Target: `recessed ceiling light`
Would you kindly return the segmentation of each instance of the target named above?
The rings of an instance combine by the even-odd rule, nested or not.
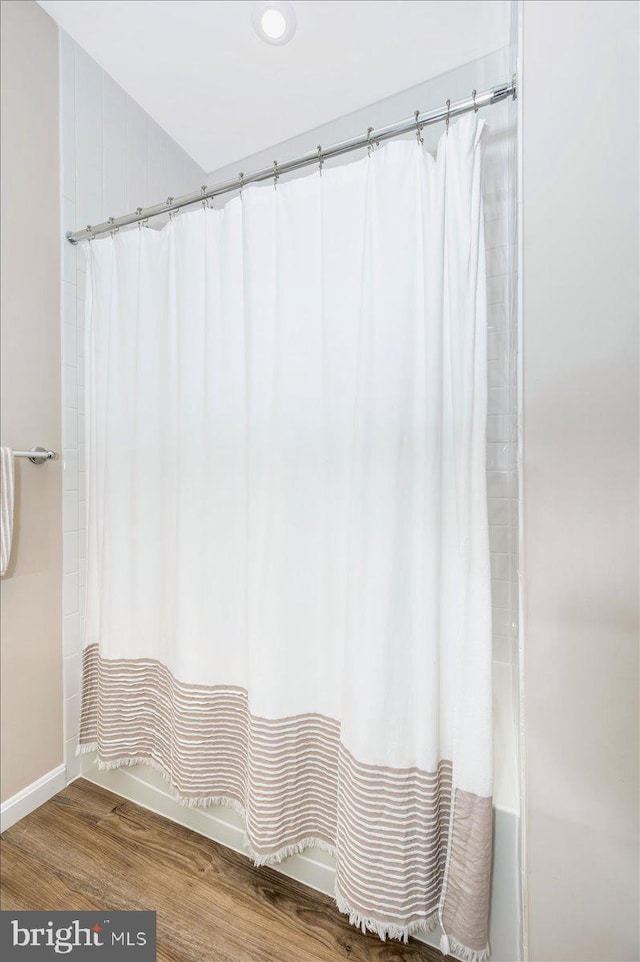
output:
[[[294,34],[296,26],[295,12],[291,3],[286,0],[261,0],[261,2],[254,3],[252,13],[252,20],[255,31],[261,39],[270,44],[281,45],[287,43]]]

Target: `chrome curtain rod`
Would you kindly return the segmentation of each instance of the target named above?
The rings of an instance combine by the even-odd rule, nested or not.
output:
[[[369,128],[366,134],[341,142],[326,148],[318,146],[317,150],[281,164],[274,162],[272,166],[248,174],[240,173],[236,179],[209,187],[203,186],[197,191],[177,197],[168,197],[166,201],[116,218],[112,217],[108,221],[73,232],[67,232],[66,236],[69,242],[74,244],[116,231],[122,227],[144,222],[153,217],[173,212],[198,202],[205,202],[211,198],[240,189],[248,184],[262,182],[299,169],[317,163],[321,166],[325,160],[365,147],[371,147],[375,144],[412,131],[420,131],[423,127],[445,121],[471,111],[500,102],[510,97],[516,98],[516,82],[514,77],[510,82],[495,86],[479,94],[474,91],[472,96],[423,113],[416,112],[414,117],[377,129]]]

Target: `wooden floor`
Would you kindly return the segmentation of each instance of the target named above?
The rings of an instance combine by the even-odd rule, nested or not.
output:
[[[352,962],[435,962],[443,959],[439,952],[419,943],[382,942],[351,927],[329,898],[270,869],[254,867],[247,858],[140,807],[81,778],[0,836],[0,908],[10,910],[44,909],[55,910],[153,909],[157,911],[158,959],[164,962],[331,962],[348,959]]]

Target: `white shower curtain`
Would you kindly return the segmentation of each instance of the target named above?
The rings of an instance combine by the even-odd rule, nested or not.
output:
[[[192,805],[226,803],[245,814],[248,845],[257,863],[271,863],[313,844],[335,851],[337,905],[364,929],[399,938],[441,923],[444,948],[478,960],[486,957],[492,819],[490,586],[485,478],[486,374],[486,310],[480,144],[482,123],[469,114],[442,136],[436,160],[414,141],[392,142],[359,161],[284,184],[248,187],[220,211],[197,209],[159,230],[135,230],[89,244],[87,359],[89,531],[81,751],[96,750],[100,766],[145,763],[162,770],[178,798]]]

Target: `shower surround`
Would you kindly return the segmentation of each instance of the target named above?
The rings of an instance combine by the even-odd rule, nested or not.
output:
[[[518,956],[517,782],[516,741],[517,667],[517,480],[516,469],[514,329],[511,309],[506,196],[498,190],[485,198],[489,310],[489,412],[488,483],[491,551],[494,639],[494,676],[496,845],[494,855],[491,936],[494,959],[512,960]],[[205,180],[201,171],[131,102],[129,121],[122,121],[122,91],[113,92],[114,83],[62,34],[62,78],[65,230],[153,200],[166,194],[184,192]],[[65,669],[67,764],[71,778],[82,764],[75,754],[79,691],[78,612],[84,608],[85,559],[83,546],[86,497],[83,472],[77,473],[77,464],[83,465],[83,419],[84,349],[81,322],[84,305],[84,255],[64,243],[65,273],[65,426],[65,571],[72,577],[66,578]],[[328,143],[371,123],[384,124],[414,111],[416,104],[426,106],[453,97],[467,97],[472,86],[482,89],[503,79],[504,61],[497,55],[476,63],[369,109],[310,135],[312,140]],[[87,776],[160,811],[242,852],[242,830],[237,816],[231,811],[186,809],[176,805],[158,776],[149,769],[124,769],[108,772],[97,772],[89,755],[82,762]],[[333,857],[317,849],[290,858],[279,868],[321,890],[332,893],[334,884]],[[96,137],[96,110],[104,112],[103,148],[97,154],[85,145],[76,153],[76,142]],[[82,106],[77,116],[74,101],[75,60],[81,63],[79,84],[94,104],[93,112]],[[127,166],[134,195],[123,192],[108,208],[98,202],[99,195],[114,196],[107,182],[125,184]],[[308,148],[307,137],[277,149],[283,159]],[[150,132],[147,146],[126,148],[127,136],[135,137],[139,127]],[[102,166],[102,154],[117,158],[113,174]],[[240,165],[248,169],[261,165],[261,156]],[[134,185],[146,183],[150,177],[148,195]],[[167,158],[174,175],[166,182]],[[85,74],[95,77],[86,87]],[[77,200],[80,220],[72,207]],[[494,112],[490,120],[503,124]],[[235,165],[228,174],[238,174]]]

